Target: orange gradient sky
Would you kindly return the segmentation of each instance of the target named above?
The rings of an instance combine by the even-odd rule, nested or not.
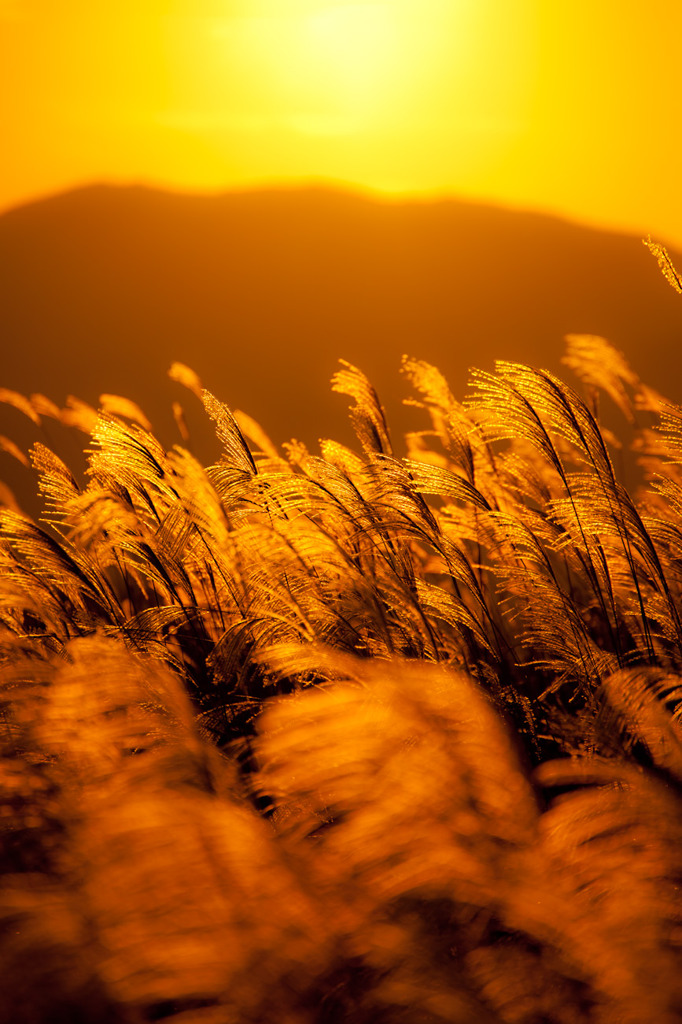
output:
[[[143,182],[186,190],[215,190],[320,179],[394,193],[448,194],[555,212],[590,223],[645,233],[682,247],[682,122],[679,66],[682,49],[682,4],[677,0],[573,0],[370,0],[364,3],[315,0],[59,0],[0,0],[0,111],[3,153],[0,169],[0,209],[90,181]]]

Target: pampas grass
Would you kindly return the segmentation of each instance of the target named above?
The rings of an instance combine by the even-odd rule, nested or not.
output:
[[[439,370],[411,358],[402,367],[425,421],[398,456],[377,394],[359,369],[343,363],[332,388],[350,399],[358,451],[324,439],[316,455],[294,440],[279,449],[248,416],[228,410],[186,367],[173,366],[172,377],[201,397],[223,449],[219,463],[204,468],[185,446],[166,448],[156,439],[141,410],[117,396],[105,396],[98,412],[74,401],[62,412],[42,398],[0,394],[32,419],[54,414],[87,434],[87,477],[80,483],[57,454],[38,442],[29,453],[45,506],[41,521],[29,520],[9,498],[0,512],[0,823],[0,959],[5,966],[0,1021],[23,1022],[367,1022],[671,1024],[682,1019],[682,738],[678,716],[682,694],[682,409],[658,399],[603,338],[571,336],[565,361],[581,380],[586,396],[546,371],[500,362],[493,374],[474,371],[465,402],[456,401]],[[630,493],[613,467],[617,438],[599,422],[599,391],[612,398],[635,431],[642,485]]]

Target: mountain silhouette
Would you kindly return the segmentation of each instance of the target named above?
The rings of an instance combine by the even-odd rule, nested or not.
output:
[[[169,410],[174,399],[184,403],[197,446],[207,448],[209,433],[194,398],[165,376],[172,361],[188,363],[217,397],[257,418],[276,443],[296,437],[315,447],[319,436],[350,441],[345,397],[331,394],[329,380],[342,357],[363,368],[380,393],[395,434],[428,426],[421,412],[401,405],[409,390],[398,372],[403,352],[434,363],[445,373],[456,396],[464,394],[469,366],[491,369],[496,358],[546,367],[570,379],[560,362],[565,333],[600,333],[619,347],[648,384],[682,401],[682,373],[677,354],[682,331],[682,301],[666,284],[639,238],[586,228],[551,216],[507,210],[450,199],[391,201],[320,187],[264,190],[209,196],[172,194],[147,188],[96,185],[20,207],[0,215],[0,322],[3,340],[0,386],[26,393],[42,392],[61,404],[69,393],[96,405],[101,392],[120,394],[139,403],[166,444],[180,440]],[[0,434],[31,430],[13,409],[1,411]],[[23,469],[1,455],[0,479]]]

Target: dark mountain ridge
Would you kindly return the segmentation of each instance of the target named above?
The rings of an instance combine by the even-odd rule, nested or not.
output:
[[[91,186],[18,208],[0,216],[0,325],[4,341],[0,385],[23,392],[42,392],[61,403],[69,393],[95,404],[101,392],[119,393],[140,403],[165,442],[178,440],[169,411],[173,397],[183,400],[199,423],[192,399],[165,378],[174,359],[190,364],[217,397],[259,419],[277,443],[295,436],[313,445],[321,435],[349,440],[343,397],[330,395],[329,380],[341,356],[362,367],[379,390],[395,432],[427,426],[418,412],[400,405],[407,390],[398,373],[403,352],[433,362],[445,372],[456,395],[464,393],[469,366],[488,368],[499,358],[543,366],[566,375],[560,364],[565,333],[601,333],[622,350],[646,382],[682,401],[682,373],[677,354],[682,331],[682,303],[664,281],[640,238],[590,229],[552,217],[450,200],[393,202],[322,188],[244,192],[213,196],[177,195],[140,187]]]

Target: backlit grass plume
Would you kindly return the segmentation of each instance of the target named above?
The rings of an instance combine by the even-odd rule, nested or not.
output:
[[[400,454],[375,391],[360,370],[344,362],[332,388],[349,398],[359,451],[323,439],[317,455],[295,440],[278,449],[250,417],[230,410],[179,363],[170,374],[202,400],[221,444],[221,460],[205,468],[185,446],[164,447],[137,406],[108,394],[97,411],[74,400],[62,411],[42,396],[0,395],[35,422],[52,415],[87,434],[87,471],[83,481],[41,442],[26,455],[5,438],[3,450],[33,465],[45,508],[36,523],[8,496],[0,513],[0,823],[0,960],[5,966],[0,1022],[291,1022],[639,1024],[682,1020],[682,740],[679,722],[682,680],[682,409],[658,399],[603,338],[570,336],[566,357],[587,395],[544,370],[498,362],[494,373],[475,371],[462,404],[435,367],[407,358],[402,368],[425,420]],[[616,437],[600,423],[598,392],[611,397],[635,431],[642,483],[630,492],[615,469]],[[184,413],[175,414],[185,443]]]

